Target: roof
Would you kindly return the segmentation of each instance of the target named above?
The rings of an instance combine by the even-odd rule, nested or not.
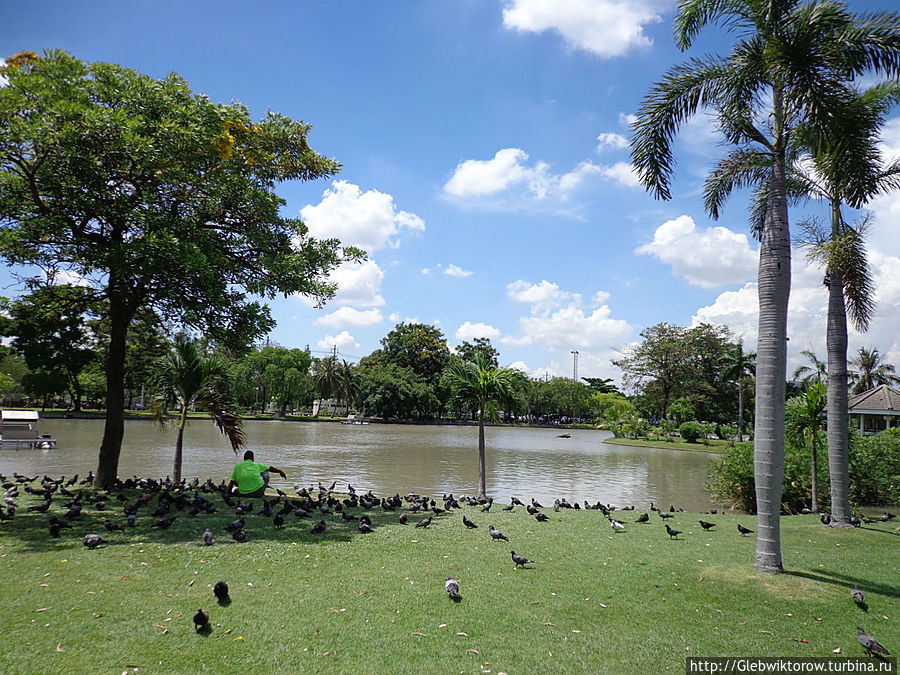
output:
[[[0,420],[5,421],[35,421],[39,419],[39,415],[38,411],[30,410],[0,410]]]
[[[879,386],[861,393],[850,398],[848,402],[848,406],[851,413],[865,412],[893,412],[900,413],[900,392],[886,385],[883,384]]]

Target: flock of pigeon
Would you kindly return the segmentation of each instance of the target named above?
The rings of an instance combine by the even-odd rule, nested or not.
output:
[[[271,520],[273,528],[284,528],[287,518],[316,520],[308,532],[316,536],[327,530],[326,516],[332,515],[356,524],[361,535],[373,532],[371,517],[362,512],[378,509],[388,512],[400,511],[397,522],[404,524],[420,516],[414,527],[426,529],[436,516],[463,508],[461,502],[452,495],[443,495],[441,501],[412,493],[405,496],[378,497],[369,491],[361,495],[348,483],[346,496],[335,495],[336,482],[329,487],[318,484],[318,490],[295,486],[296,497],[277,489],[276,496],[262,499],[261,504],[245,503],[227,494],[225,481],[215,485],[211,480],[174,483],[170,479],[158,480],[134,477],[117,483],[114,489],[104,491],[82,490],[76,487],[92,485],[94,477],[90,473],[80,481],[78,475],[69,478],[29,477],[14,473],[11,479],[0,474],[0,484],[5,492],[0,509],[0,523],[14,519],[20,489],[41,499],[40,503],[26,508],[27,512],[48,513],[54,504],[65,513],[48,517],[47,526],[50,537],[60,538],[63,530],[73,528],[70,521],[79,519],[86,504],[102,513],[111,504],[126,517],[123,522],[104,517],[104,529],[111,533],[151,520],[149,527],[166,530],[180,517],[192,518],[217,513],[214,497],[238,516],[222,529],[237,543],[248,541],[247,518],[251,514]],[[564,498],[553,501],[552,509],[599,510],[604,514],[616,534],[625,533],[631,525],[644,526],[652,521],[648,510],[632,520],[625,520],[624,513],[634,510],[634,506],[620,508],[599,502],[568,503]],[[514,497],[502,511],[512,511],[519,505],[539,522],[550,521],[543,505],[532,498],[529,505]],[[651,502],[650,509],[660,518],[670,539],[677,539],[685,532],[673,528],[668,522],[680,511],[673,506],[665,512]],[[869,656],[890,652],[858,625],[858,641]],[[209,614],[201,608],[193,616],[194,628],[202,634],[210,631]],[[451,576],[446,579],[444,589],[451,600],[461,601],[460,582]],[[88,533],[81,539],[84,547],[93,550],[109,542],[98,533]],[[465,496],[462,501],[484,513],[489,512],[494,504],[493,498],[481,500]],[[212,590],[221,606],[230,603],[226,581],[218,581]],[[514,569],[527,569],[536,562],[510,549]],[[862,591],[855,585],[850,596],[861,609],[868,610]],[[201,534],[201,545],[213,546],[215,538],[213,530],[207,526]],[[510,542],[492,523],[487,530],[492,540]],[[717,528],[716,523],[700,519],[699,524],[705,532]],[[463,514],[462,523],[467,529],[477,529],[478,525]],[[740,537],[755,532],[739,523],[737,529]],[[878,520],[885,521],[896,517],[886,512]]]

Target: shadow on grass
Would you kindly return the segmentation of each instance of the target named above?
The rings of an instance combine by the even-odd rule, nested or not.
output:
[[[106,519],[126,525],[126,518],[120,504],[99,510],[86,502],[81,516],[68,520],[72,527],[63,530],[59,539],[50,537],[48,527],[51,517],[62,518],[67,509],[61,505],[71,497],[54,496],[52,505],[46,513],[28,512],[26,507],[43,501],[28,495],[20,495],[18,511],[12,520],[0,523],[0,538],[17,540],[25,551],[41,552],[81,548],[83,536],[90,533],[101,534],[110,546],[143,543],[204,545],[201,536],[207,527],[214,535],[214,546],[240,546],[224,528],[236,518],[234,511],[216,494],[205,494],[206,498],[215,503],[216,513],[190,516],[187,509],[179,511],[174,507],[168,515],[176,520],[167,530],[150,527],[161,519],[152,515],[157,498],[139,511],[135,526],[108,532],[103,524]],[[414,527],[415,516],[406,509],[386,511],[379,506],[369,509],[361,507],[343,509],[357,518],[345,521],[338,511],[323,515],[315,511],[305,518],[298,518],[292,513],[285,514],[285,525],[275,528],[272,517],[261,516],[262,499],[244,500],[253,504],[253,512],[244,516],[248,542],[297,543],[314,543],[348,542],[363,534],[358,531],[358,517],[368,515],[373,529],[386,526]],[[443,519],[454,516],[453,512],[429,513],[433,527]],[[311,534],[311,528],[320,520],[325,520],[326,528],[321,534]],[[138,490],[127,490],[128,503],[133,503],[142,492]],[[299,503],[299,498],[283,497],[275,508],[276,512],[286,501]],[[410,524],[402,525],[399,521],[399,513],[409,513]],[[95,492],[93,488],[84,488],[85,496]]]
[[[857,584],[862,591],[875,593],[895,598],[900,598],[900,588],[894,586],[876,582],[867,581],[859,578],[833,572],[827,570],[819,569],[814,572],[797,570],[785,571],[789,575],[804,578],[827,584],[844,587],[850,590]]]

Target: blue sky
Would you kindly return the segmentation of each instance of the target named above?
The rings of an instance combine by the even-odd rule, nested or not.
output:
[[[286,215],[302,217],[317,236],[334,236],[369,250],[369,262],[336,272],[340,292],[323,310],[295,296],[272,303],[278,326],[270,337],[277,343],[324,353],[334,347],[349,361],[372,352],[398,321],[418,321],[439,326],[451,346],[482,335],[500,350],[502,365],[516,365],[534,376],[572,374],[572,350],[578,350],[579,376],[620,377],[611,360],[645,328],[662,321],[683,325],[705,321],[730,326],[752,349],[756,339],[756,244],[747,234],[745,197],[734,197],[717,223],[705,216],[699,194],[704,174],[722,153],[709,118],[701,116],[686,126],[679,138],[673,200],[658,202],[637,185],[628,162],[629,119],[650,87],[671,66],[695,55],[728,49],[727,35],[710,27],[688,54],[679,53],[671,41],[674,2],[650,0],[478,0],[403,2],[180,2],[122,1],[6,3],[0,28],[0,57],[24,50],[65,49],[83,60],[116,62],[159,78],[174,70],[215,101],[239,100],[258,118],[270,109],[312,123],[311,146],[344,164],[337,179],[280,185]],[[878,313],[867,335],[851,335],[851,347],[876,346],[900,367],[900,195],[873,201],[870,256],[878,294]],[[812,348],[824,358],[826,296],[820,273],[796,250],[789,326],[791,369],[800,363],[800,350]],[[900,156],[900,110],[886,125],[883,137],[887,157]],[[850,1],[852,10],[896,9],[894,0]],[[792,211],[792,224],[816,210]],[[0,294],[15,295],[6,281]]]

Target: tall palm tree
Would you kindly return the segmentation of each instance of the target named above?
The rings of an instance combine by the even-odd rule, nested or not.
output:
[[[482,354],[477,353],[473,361],[454,361],[444,370],[443,379],[451,390],[450,404],[461,410],[467,409],[476,411],[479,423],[479,478],[478,499],[486,498],[486,472],[484,422],[486,416],[496,420],[498,406],[512,401],[518,371],[507,368],[492,368]]]
[[[751,377],[755,368],[756,352],[744,352],[741,340],[733,346],[722,356],[721,365],[723,369],[722,376],[725,380],[729,380],[736,383],[738,395],[738,439],[743,440],[744,418],[744,388],[748,377]]]
[[[818,512],[819,508],[818,499],[818,477],[817,444],[822,431],[826,425],[826,420],[823,416],[826,406],[826,386],[821,380],[816,380],[809,385],[802,395],[791,397],[786,404],[786,427],[787,437],[799,445],[804,445],[808,439],[811,445],[811,508],[813,512]]]
[[[858,394],[883,384],[895,384],[900,383],[900,377],[894,374],[896,368],[891,364],[886,362],[876,347],[871,349],[860,347],[856,357],[852,360],[852,364],[857,370],[852,372],[851,376],[854,382],[852,393]]]
[[[815,382],[821,382],[827,378],[827,364],[819,359],[811,347],[810,349],[801,351],[801,353],[809,362],[809,364],[802,364],[795,369],[792,379],[799,384],[802,388],[806,388]]]
[[[316,360],[313,367],[313,384],[315,392],[319,397],[321,410],[321,402],[337,394],[339,381],[336,357],[332,356]],[[318,410],[315,416],[318,416]]]
[[[346,411],[345,416],[349,416],[350,408],[352,402],[359,390],[359,382],[356,367],[344,359],[337,367],[336,380],[337,378],[336,387],[339,398],[343,400],[346,406]]]
[[[681,49],[688,49],[703,27],[715,21],[741,33],[727,58],[708,56],[673,68],[651,91],[642,104],[633,128],[632,159],[642,183],[660,198],[669,198],[674,162],[671,142],[682,124],[701,109],[714,110],[728,142],[767,155],[768,194],[761,238],[758,278],[759,314],[754,464],[758,519],[755,569],[771,573],[783,572],[780,539],[780,511],[784,464],[784,436],[787,308],[790,289],[790,235],[788,219],[787,156],[792,132],[800,122],[812,128],[833,128],[829,116],[846,94],[848,81],[869,71],[894,77],[900,72],[900,17],[882,12],[855,19],[839,1],[824,0],[679,0],[675,21],[675,41]]]
[[[165,410],[176,406],[180,408],[177,424],[177,431],[173,473],[173,480],[177,483],[181,481],[182,473],[183,441],[188,412],[193,408],[207,412],[221,432],[227,438],[235,453],[244,444],[244,436],[241,423],[237,415],[228,410],[225,400],[228,367],[225,361],[215,356],[203,356],[196,342],[182,334],[176,337],[172,351],[161,359],[157,384],[159,393],[151,409],[155,418],[162,425],[165,421]]]

